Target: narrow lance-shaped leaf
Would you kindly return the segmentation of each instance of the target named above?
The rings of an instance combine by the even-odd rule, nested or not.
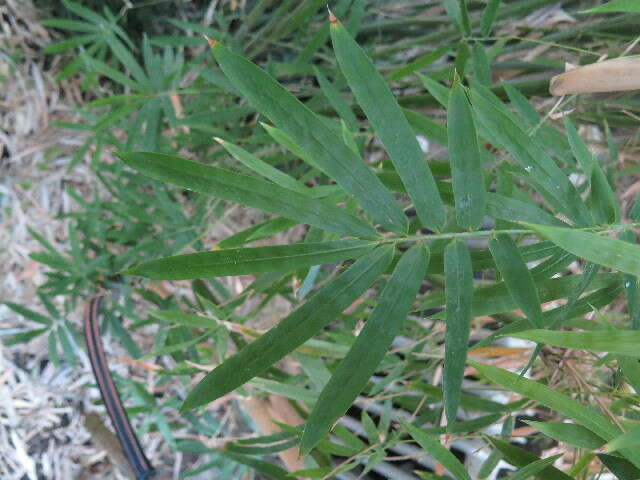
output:
[[[474,317],[506,312],[519,308],[503,282],[490,285],[483,285],[475,288],[472,305],[472,313]],[[581,274],[542,280],[537,283],[537,287],[541,302],[546,302],[569,296],[579,288],[582,280]],[[618,274],[602,274],[597,276],[589,287],[589,291],[614,287],[620,284],[622,277]],[[418,304],[418,308],[423,310],[444,305],[446,301],[446,295],[440,292],[434,292]],[[443,318],[444,314],[438,313],[434,318]],[[434,254],[432,262],[436,259]],[[530,323],[526,322],[530,327]]]
[[[491,68],[489,60],[482,44],[478,42],[474,42],[472,49],[472,56],[475,78],[483,85],[490,86],[492,82]]]
[[[526,480],[537,475],[540,471],[541,472],[551,465],[559,458],[563,455],[559,454],[543,459],[537,460],[531,463],[520,469],[517,473],[510,477],[510,480]]]
[[[482,376],[510,391],[520,394],[561,413],[571,418],[605,440],[610,440],[619,435],[621,431],[605,417],[594,409],[583,405],[570,397],[536,381],[529,380],[511,372],[492,366],[472,361],[468,362],[479,371]]]
[[[356,98],[366,115],[375,133],[380,139],[403,182],[414,204],[418,216],[425,227],[437,230],[445,223],[444,208],[434,179],[412,129],[391,91],[366,54],[337,19],[331,14],[330,19],[331,24],[330,28],[333,45],[340,68]]]
[[[640,329],[640,286],[637,277],[630,275],[625,275],[624,280],[624,284],[625,292],[630,319],[629,326],[631,330],[636,330]],[[631,229],[626,229],[618,235],[619,239],[633,244],[637,243],[635,230]],[[633,220],[637,220],[635,218],[631,217]]]
[[[640,245],[630,243],[613,238],[589,232],[574,229],[553,227],[527,223],[523,223],[524,226],[533,230],[541,236],[549,240],[568,252],[597,264],[636,276],[640,276]]]
[[[605,447],[607,452],[613,452],[621,449],[628,448],[637,448],[640,444],[640,427],[636,426],[608,443]]]
[[[291,270],[345,260],[362,256],[375,246],[375,242],[356,240],[309,243],[303,243],[275,246],[219,250],[180,255],[153,260],[131,268],[123,273],[142,276],[158,280],[167,280],[190,279],[233,275],[256,274],[281,270]]]
[[[392,275],[383,290],[376,306],[366,322],[365,326],[346,356],[342,361],[321,393],[315,407],[309,417],[302,437],[300,449],[302,455],[306,455],[322,438],[338,418],[346,412],[376,370],[401,327],[423,280],[425,275],[429,257],[426,246],[416,245],[403,254]]]
[[[596,222],[600,224],[607,223],[614,223],[618,221],[619,215],[616,198],[610,185],[598,161],[585,143],[580,137],[569,117],[565,117],[565,124],[572,153],[580,165],[583,171],[589,180],[591,189],[590,195],[588,201]]]
[[[466,469],[461,463],[454,454],[441,445],[437,438],[430,435],[424,432],[415,426],[410,424],[401,418],[400,421],[403,426],[409,433],[414,440],[431,456],[445,467],[456,480],[472,480]]]
[[[449,96],[448,113],[448,135],[449,157],[452,169],[452,175],[455,204],[456,218],[459,225],[464,228],[476,229],[481,226],[485,211],[485,193],[482,164],[472,112],[459,78],[456,76],[453,87]]]
[[[489,248],[498,268],[503,277],[505,283],[510,294],[518,306],[525,314],[529,320],[534,326],[541,327],[543,323],[539,296],[531,274],[520,254],[516,244],[507,234],[501,234],[489,241]]]
[[[636,12],[640,12],[640,4],[637,3],[636,0],[612,0],[605,4],[580,12],[581,13],[594,13],[617,12],[626,12],[631,13]]]
[[[248,168],[256,173],[282,187],[296,192],[306,196],[310,196],[310,189],[305,185],[294,178],[272,166],[244,149],[232,143],[217,137],[213,138],[223,146],[228,153]]]
[[[183,159],[177,156],[144,152],[122,152],[117,155],[131,167],[152,178],[193,190],[206,195],[246,205],[283,216],[327,230],[347,235],[371,237],[376,235],[375,230],[361,220],[335,207],[265,181],[219,168]]]
[[[280,232],[297,225],[296,221],[281,217],[278,217],[259,223],[241,231],[219,242],[218,246],[222,249],[239,247],[239,246],[259,240],[270,237]]]
[[[320,169],[332,178],[347,192],[352,195],[377,223],[390,230],[399,233],[405,233],[407,229],[407,219],[391,194],[357,155],[345,145],[325,123],[306,106],[284,88],[270,75],[245,58],[236,54],[218,42],[210,40],[213,54],[226,76],[250,103],[260,112],[266,116],[314,159]]]
[[[606,443],[603,439],[584,427],[575,423],[524,421],[528,424],[538,429],[539,431],[555,440],[587,450],[597,450]]]
[[[537,329],[517,333],[510,336],[534,341],[560,347],[601,352],[608,352],[636,357],[640,356],[640,350],[637,346],[640,345],[640,331],[630,331],[626,330],[614,331],[588,331],[583,332],[571,331],[553,331]]]
[[[448,44],[422,55],[409,63],[398,68],[389,73],[386,79],[389,81],[396,81],[428,66],[438,60],[451,50],[452,45]]]
[[[448,426],[455,423],[461,396],[462,384],[467,355],[470,327],[472,316],[473,282],[473,273],[469,251],[466,243],[456,240],[446,246],[444,254],[445,289],[446,297],[446,316],[445,353],[443,383],[445,414],[446,412]]]
[[[477,476],[479,480],[485,480],[495,469],[502,458],[502,453],[496,448],[493,449],[478,471]],[[515,423],[515,419],[513,415],[509,415],[504,421],[501,428],[500,437],[503,440],[509,440]]]
[[[533,203],[506,196],[496,193],[487,193],[487,214],[497,219],[515,222],[524,221],[546,225],[563,226],[566,224],[541,208]]]
[[[525,468],[531,465],[537,464],[540,460],[540,458],[529,452],[513,445],[505,441],[492,437],[488,437],[489,442],[496,448],[507,462],[513,465],[521,468]],[[541,473],[536,477],[540,480],[574,480],[574,478],[554,467],[549,465],[539,472]]]
[[[285,318],[275,327],[228,359],[203,378],[189,394],[182,406],[181,410],[186,411],[214,400],[230,392],[261,373],[309,339],[336,317],[368,288],[374,280],[386,270],[393,256],[393,246],[381,246],[357,261],[345,272],[324,287],[306,302]]]
[[[481,36],[487,36],[490,34],[496,17],[500,2],[500,0],[489,0],[483,12],[480,24]]]
[[[445,126],[430,119],[412,110],[404,109],[402,110],[415,133],[419,135],[422,135],[431,141],[433,141],[441,145],[446,146],[448,142],[447,135],[447,130]]]
[[[471,101],[475,114],[476,125],[481,136],[497,146],[507,150],[526,172],[525,181],[537,187],[544,200],[578,224],[586,225],[592,223],[591,215],[575,188],[568,179],[566,174],[540,145],[533,141],[518,123],[515,117],[491,91],[478,84],[474,84],[474,88],[469,91]]]
[[[443,5],[448,15],[453,21],[462,34],[466,36],[470,35],[470,27],[468,15],[466,7],[466,2],[463,0],[442,0]]]
[[[640,479],[640,469],[631,462],[624,459],[616,455],[610,455],[599,453],[597,456],[604,466],[612,472],[617,480],[636,480]]]
[[[329,82],[322,72],[314,66],[314,72],[318,81],[320,88],[331,105],[338,114],[345,122],[349,130],[353,132],[358,131],[358,121],[349,104],[343,99],[338,90],[333,84]]]

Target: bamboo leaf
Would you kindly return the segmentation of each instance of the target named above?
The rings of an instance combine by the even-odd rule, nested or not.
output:
[[[291,270],[361,257],[375,246],[375,242],[355,240],[343,240],[341,241],[291,244],[287,245],[219,250],[180,255],[153,260],[131,268],[123,273],[137,275],[157,280],[173,280],[249,274],[258,274],[272,271]]]
[[[566,224],[552,215],[531,202],[524,201],[494,193],[487,193],[487,214],[497,219],[515,222],[519,222],[523,221],[533,223],[556,226],[566,226]]]
[[[448,122],[448,137],[449,157],[451,165],[454,197],[457,223],[464,228],[476,229],[481,226],[485,212],[485,193],[482,164],[472,112],[459,78],[456,75],[449,98],[447,124]]]
[[[473,286],[473,273],[469,251],[466,243],[457,240],[448,244],[445,249],[444,270],[445,276],[446,312],[445,352],[443,386],[445,411],[448,425],[455,424],[462,391],[462,384],[466,362],[472,312]]]
[[[359,128],[358,121],[349,104],[345,101],[336,87],[331,83],[327,79],[318,68],[314,67],[314,72],[318,81],[318,83],[323,93],[333,108],[344,121],[351,132],[357,132]]]
[[[409,433],[414,440],[430,455],[444,466],[455,479],[460,480],[472,480],[465,468],[455,456],[448,450],[440,444],[438,440],[434,437],[425,433],[417,427],[408,423],[403,419],[399,419],[403,426]]]
[[[526,480],[536,475],[544,470],[549,466],[553,464],[556,460],[562,456],[562,454],[558,454],[544,459],[540,459],[533,462],[527,465],[520,469],[517,473],[510,477],[510,480]]]
[[[634,244],[589,232],[574,229],[545,226],[535,224],[523,223],[527,228],[532,229],[541,236],[551,241],[568,252],[597,264],[636,276],[640,276],[640,245]]]
[[[75,31],[88,32],[97,32],[97,26],[82,21],[59,18],[52,18],[50,19],[45,19],[41,21],[41,24],[48,27]]]
[[[578,224],[589,225],[592,221],[590,213],[564,172],[541,146],[531,140],[529,136],[516,121],[513,114],[499,101],[491,91],[475,84],[474,88],[469,91],[471,102],[476,115],[475,119],[480,135],[495,145],[508,151],[524,170],[527,174],[522,178],[535,187],[546,202]]]
[[[579,332],[575,331],[553,331],[537,329],[517,333],[509,336],[530,340],[555,346],[580,350],[585,350],[621,354],[636,357],[640,356],[640,351],[638,347],[640,340],[640,331],[615,330]]]
[[[147,312],[153,317],[158,318],[158,319],[191,327],[211,329],[218,324],[216,320],[211,318],[203,317],[199,315],[189,314],[183,312],[170,310],[154,310]]]
[[[640,442],[640,427],[636,426],[606,444],[605,449],[606,452],[612,452],[623,449],[628,448],[633,448],[637,449]]]
[[[235,159],[239,161],[248,168],[256,173],[282,187],[296,192],[306,196],[310,196],[310,189],[294,178],[272,166],[251,153],[236,145],[215,136],[215,140],[223,146]]]
[[[603,439],[581,425],[571,423],[555,422],[548,422],[526,421],[526,423],[536,428],[545,435],[556,440],[582,449],[591,450],[597,450],[606,443]]]
[[[337,208],[267,182],[219,168],[183,159],[177,156],[144,152],[122,152],[117,155],[131,167],[150,177],[207,195],[239,203],[270,212],[327,230],[342,234],[369,237],[375,235],[374,229],[360,220]]]
[[[462,34],[466,36],[470,35],[470,27],[468,15],[466,7],[466,2],[463,0],[441,0],[448,15],[453,21]]]
[[[594,409],[583,405],[562,393],[542,384],[522,377],[518,375],[496,367],[472,361],[468,362],[479,371],[482,376],[510,391],[518,393],[559,412],[574,420],[605,440],[610,440],[619,435],[621,431],[605,417]],[[556,334],[559,332],[551,332]]]
[[[407,229],[407,219],[391,194],[382,184],[356,154],[341,141],[337,141],[335,133],[326,126],[324,122],[266,72],[248,60],[236,54],[218,42],[211,41],[213,54],[226,76],[251,104],[268,118],[314,159],[320,169],[336,181],[343,189],[354,197],[376,222],[389,230],[399,233],[405,233]]]
[[[463,393],[461,398],[460,405],[467,410],[495,413],[502,413],[510,411],[513,409],[512,405],[506,405],[483,398],[474,394],[467,394]],[[431,402],[439,404],[443,397],[443,392],[441,388],[430,384],[416,381],[409,384],[408,387],[412,390],[422,393],[428,396]],[[451,430],[457,431],[462,421]]]
[[[444,146],[447,146],[448,142],[447,135],[447,130],[445,126],[428,118],[421,114],[411,110],[403,109],[403,111],[409,123],[416,134],[421,135],[432,141]]]
[[[536,456],[528,452],[509,443],[489,436],[488,439],[491,443],[502,455],[507,462],[517,467],[524,468],[541,460]],[[563,472],[552,466],[548,466],[540,471],[537,477],[540,480],[575,480]]]
[[[276,326],[238,352],[205,376],[188,395],[181,408],[184,411],[203,405],[230,392],[264,371],[270,366],[291,352],[314,335],[337,316],[366,290],[376,278],[386,270],[393,256],[393,246],[381,246],[357,261],[345,272],[324,287],[306,302],[285,318]]]
[[[636,480],[640,479],[640,469],[635,466],[630,462],[621,457],[604,454],[599,454],[597,455],[600,460],[615,476],[619,480]]]
[[[505,312],[519,308],[503,281],[496,284],[476,287],[474,288],[472,308],[472,316],[475,317]],[[537,282],[536,286],[541,302],[546,302],[569,296],[579,288],[582,280],[582,275],[572,275],[559,278],[546,279]],[[589,291],[619,286],[623,278],[618,274],[601,274],[596,276],[589,286]],[[419,309],[435,308],[445,304],[446,298],[442,292],[434,292],[418,304]],[[437,314],[436,317],[443,317],[443,314]],[[531,324],[525,320],[526,324]]]
[[[595,221],[599,224],[614,223],[619,220],[619,212],[615,195],[598,161],[578,134],[569,117],[565,117],[565,127],[567,131],[569,143],[573,154],[590,182],[591,190],[589,198],[589,203],[594,216]]]
[[[309,417],[302,437],[300,449],[302,455],[306,455],[322,438],[338,418],[346,412],[376,370],[403,324],[410,307],[424,278],[429,258],[428,252],[423,245],[415,245],[401,257],[391,277],[383,289],[377,304],[355,342],[322,391],[314,408]]]
[[[581,13],[595,13],[618,12],[627,12],[629,13],[640,12],[640,5],[634,0],[613,0],[605,4],[580,12]]]
[[[46,326],[50,326],[54,323],[51,319],[43,315],[32,310],[28,309],[21,305],[17,304],[13,302],[3,302],[6,306],[27,319]]]
[[[259,240],[270,237],[278,233],[286,230],[297,225],[296,221],[281,217],[277,217],[266,221],[259,223],[241,231],[219,242],[218,246],[223,249],[230,248],[234,248]]]
[[[450,44],[438,48],[423,55],[422,55],[409,63],[392,71],[387,77],[387,81],[395,81],[410,75],[416,71],[424,68],[433,63],[441,58],[451,50],[452,46]]]
[[[525,314],[531,323],[538,327],[542,327],[542,312],[540,306],[540,299],[532,275],[521,256],[516,244],[507,234],[501,234],[489,241],[489,248],[496,263],[498,269],[502,275],[507,288],[512,297],[518,306]]]
[[[486,37],[490,34],[495,20],[500,3],[500,0],[489,0],[483,12],[480,24],[481,35]]]
[[[490,63],[484,48],[482,44],[478,42],[474,42],[472,49],[472,56],[475,78],[483,85],[490,86],[492,82],[492,76]]]
[[[445,211],[435,181],[413,131],[401,109],[386,83],[365,53],[336,18],[331,16],[330,32],[336,56],[341,69],[356,99],[366,115],[374,131],[382,142],[394,166],[414,203],[418,217],[424,226],[437,231],[445,223]]]

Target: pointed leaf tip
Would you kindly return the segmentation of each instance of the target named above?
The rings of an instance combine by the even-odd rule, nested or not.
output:
[[[329,23],[333,25],[338,23],[338,19],[337,18],[328,7],[329,21]]]
[[[204,37],[207,41],[210,47],[213,48],[217,45],[218,41],[213,39],[205,35],[203,35]]]

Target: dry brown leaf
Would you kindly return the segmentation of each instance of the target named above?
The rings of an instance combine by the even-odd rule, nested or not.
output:
[[[613,92],[640,89],[640,57],[634,56],[608,60],[577,68],[552,78],[550,84],[550,93],[555,96],[560,96],[569,94]]]

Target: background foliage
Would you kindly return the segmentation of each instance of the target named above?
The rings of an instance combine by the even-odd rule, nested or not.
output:
[[[306,454],[294,476],[305,478],[370,476],[435,478],[446,470],[455,478],[488,478],[500,459],[518,469],[512,478],[597,478],[605,469],[620,478],[639,478],[637,411],[638,250],[634,229],[637,211],[615,193],[637,167],[621,162],[617,144],[636,135],[633,97],[566,97],[555,105],[544,101],[549,75],[560,71],[568,54],[577,63],[591,63],[601,55],[620,56],[633,41],[635,16],[623,13],[580,13],[594,2],[563,2],[562,7],[579,21],[557,27],[536,18],[555,2],[543,0],[504,2],[395,2],[337,1],[330,7],[340,21],[329,26],[323,2],[223,2],[215,9],[208,3],[162,2],[155,6],[65,2],[45,24],[61,35],[46,51],[66,62],[58,81],[81,77],[85,102],[77,111],[82,120],[63,125],[87,134],[68,169],[89,161],[97,186],[90,195],[68,188],[79,208],[69,215],[69,250],[60,252],[34,231],[43,248],[30,256],[50,269],[39,292],[46,314],[8,301],[7,305],[33,323],[4,342],[8,345],[47,335],[51,361],[75,363],[83,342],[68,315],[98,290],[115,292],[104,326],[131,358],[155,364],[154,388],[165,387],[165,394],[152,394],[137,381],[119,377],[120,389],[136,411],[146,412],[139,429],[161,435],[174,450],[195,454],[185,477],[213,469],[236,478],[245,473],[285,479],[274,455],[296,447]],[[282,424],[280,433],[215,443],[209,439],[237,434],[213,403],[233,391],[235,398],[285,397],[304,424]],[[228,217],[250,217],[252,225],[220,239],[211,234]],[[549,438],[562,458],[540,459],[534,443]],[[575,126],[597,125],[606,137],[589,145]],[[530,442],[525,450],[509,442],[516,418]],[[153,333],[143,348],[133,339],[140,328]],[[222,276],[249,275],[239,288]],[[468,456],[482,447],[485,461],[473,463]],[[327,435],[333,423],[346,412],[350,415]],[[451,451],[467,453],[466,466]],[[209,50],[202,35],[219,42]],[[505,392],[501,402],[489,391]]]

